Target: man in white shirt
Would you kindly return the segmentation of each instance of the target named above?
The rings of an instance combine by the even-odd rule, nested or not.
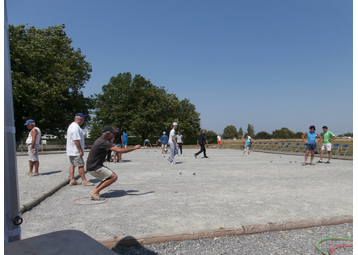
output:
[[[78,170],[81,177],[82,178],[82,185],[87,186],[94,186],[94,183],[89,182],[85,177],[84,164],[83,155],[84,157],[84,138],[82,129],[80,127],[85,121],[85,116],[81,113],[77,113],[75,117],[74,122],[69,126],[67,130],[67,134],[66,153],[69,157],[71,164],[69,168],[70,180],[70,186],[77,185],[81,184],[77,182],[74,178],[75,167],[78,167]]]
[[[217,137],[218,149],[220,146],[222,150],[223,147],[222,146],[222,138],[220,132]]]
[[[35,176],[39,176],[39,164],[38,153],[40,146],[41,133],[40,129],[36,126],[35,121],[31,119],[28,119],[24,125],[30,130],[26,143],[28,147],[29,163],[29,170],[26,174],[31,177]],[[33,169],[35,166],[35,170],[33,174]]]
[[[170,131],[169,138],[170,152],[170,156],[166,159],[170,162],[169,163],[174,165],[175,164],[174,159],[174,157],[177,153],[177,149],[178,145],[175,138],[175,129],[176,129],[178,124],[175,122],[171,125],[173,125],[173,129]]]

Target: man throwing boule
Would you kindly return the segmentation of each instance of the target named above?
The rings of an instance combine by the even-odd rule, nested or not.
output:
[[[118,130],[110,126],[105,126],[102,131],[102,136],[97,139],[94,143],[88,156],[86,166],[88,173],[100,180],[102,180],[100,184],[90,192],[90,196],[91,200],[105,200],[105,198],[100,196],[100,191],[112,184],[118,179],[117,175],[111,170],[107,167],[103,165],[108,149],[117,153],[127,153],[134,150],[142,148],[139,144],[133,147],[135,148],[119,148],[108,141],[113,139]]]

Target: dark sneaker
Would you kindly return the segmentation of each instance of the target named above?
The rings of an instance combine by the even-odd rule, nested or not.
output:
[[[204,156],[204,158],[209,158],[206,156]]]
[[[195,154],[194,153],[195,159],[197,159],[197,155]]]
[[[324,161],[320,160],[315,163],[324,163],[322,162]]]
[[[327,161],[326,164],[330,164],[330,161]]]

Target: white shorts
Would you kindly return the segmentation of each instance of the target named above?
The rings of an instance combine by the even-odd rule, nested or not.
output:
[[[331,151],[332,149],[332,144],[330,143],[325,143],[327,144],[323,143],[321,149],[321,151],[327,150],[325,151]]]
[[[167,144],[162,144],[162,147],[167,148]]]

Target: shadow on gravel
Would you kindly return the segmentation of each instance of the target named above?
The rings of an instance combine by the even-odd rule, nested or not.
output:
[[[59,173],[63,171],[59,170],[58,171],[54,171],[50,172],[41,173],[41,175],[49,175]]]
[[[126,190],[128,191],[122,190],[108,190],[111,192],[104,193],[100,195],[107,198],[120,197],[121,197],[129,195],[131,196],[144,195],[152,193],[154,193],[154,191],[147,192],[143,193],[135,194],[132,193],[139,192],[139,190]]]
[[[120,254],[131,255],[135,255],[139,254],[144,255],[159,255],[159,254],[150,250],[149,250],[142,246],[140,244],[133,236],[127,236],[120,241],[117,244],[118,247],[113,247],[112,250],[117,253]],[[128,241],[129,242],[131,246],[121,246],[124,245],[128,245]]]

